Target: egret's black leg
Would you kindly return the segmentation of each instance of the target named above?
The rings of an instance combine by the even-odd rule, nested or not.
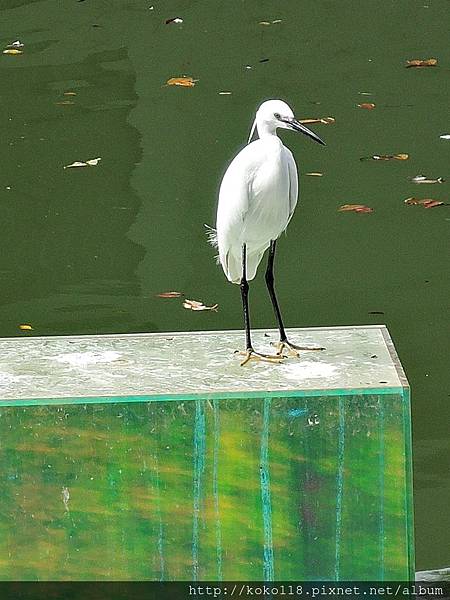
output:
[[[274,278],[273,271],[274,261],[276,246],[276,240],[272,240],[270,244],[267,267],[265,275],[266,284],[268,289],[271,300],[277,321],[278,326],[280,334],[280,342],[284,342],[288,340],[287,339],[282,319],[281,313],[278,302],[276,296],[274,286]]]
[[[281,362],[281,355],[268,355],[259,353],[254,351],[251,341],[250,319],[249,315],[248,298],[249,285],[246,276],[247,272],[246,265],[247,261],[246,258],[246,246],[244,243],[242,250],[242,276],[240,286],[242,300],[246,341],[246,350],[242,354],[246,357],[241,364],[243,366],[252,359],[257,360],[265,360],[269,362]]]
[[[321,347],[303,347],[295,345],[288,341],[284,327],[281,313],[274,289],[274,278],[273,271],[276,246],[276,240],[272,240],[270,244],[268,260],[265,276],[266,283],[273,307],[277,322],[280,335],[280,339],[278,345],[278,353],[281,357],[284,347],[288,347],[293,355],[298,355],[297,350],[325,350]]]
[[[243,308],[244,321],[246,340],[246,351],[253,350],[251,342],[250,321],[249,315],[248,300],[248,296],[249,286],[246,277],[246,244],[243,244],[242,251],[242,276],[240,284],[240,288],[241,292]]]

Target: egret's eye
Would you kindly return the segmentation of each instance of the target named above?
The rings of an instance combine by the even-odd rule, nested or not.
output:
[[[274,113],[274,116],[276,119],[280,119],[281,117],[279,113]]]

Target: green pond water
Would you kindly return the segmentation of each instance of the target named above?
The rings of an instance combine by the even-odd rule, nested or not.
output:
[[[256,107],[265,98],[278,97],[287,100],[300,118],[335,117],[334,125],[310,125],[327,143],[326,149],[288,131],[281,135],[296,157],[300,171],[301,200],[286,236],[280,239],[276,269],[280,301],[287,326],[387,323],[412,387],[416,551],[417,569],[435,568],[450,563],[448,536],[450,520],[448,353],[444,331],[450,282],[445,277],[449,207],[406,206],[403,201],[410,196],[449,201],[448,183],[415,185],[408,178],[422,174],[430,178],[449,177],[450,141],[438,137],[450,132],[448,101],[449,88],[448,17],[450,6],[446,0],[383,0],[377,3],[316,1],[207,2],[72,0],[1,1],[0,38],[3,48],[19,39],[22,53],[0,55],[1,181],[0,336],[222,329],[242,327],[239,288],[227,283],[205,238],[204,222],[213,225],[218,186],[227,163],[245,142]],[[250,286],[253,327],[274,326],[270,304],[261,277]],[[194,312],[183,309],[180,299],[160,299],[156,293],[178,290],[193,299],[219,305],[219,312]],[[406,59],[438,58],[438,67],[405,69]],[[406,161],[359,161],[362,156],[409,153]],[[338,213],[339,205],[356,203],[374,208],[369,214]],[[192,88],[163,85],[169,78],[182,76],[199,79]],[[101,158],[97,166],[63,169],[72,162]],[[8,451],[2,455],[3,470],[13,461]],[[374,110],[357,108],[361,102],[374,102]],[[184,23],[165,25],[165,20],[181,17]],[[31,324],[32,331],[20,331],[20,324]],[[307,172],[322,172],[322,177],[306,176]]]

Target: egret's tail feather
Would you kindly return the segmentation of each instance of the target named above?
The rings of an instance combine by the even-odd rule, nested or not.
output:
[[[242,278],[242,258],[238,255],[234,255],[229,252],[224,256],[222,258],[221,263],[228,280],[233,283],[239,284]],[[247,256],[247,260],[246,277],[247,281],[251,281],[256,275],[258,266],[266,249],[252,253]]]
[[[216,248],[218,247],[217,230],[214,228],[206,224],[203,225],[206,229],[206,236],[207,234],[208,241],[212,246]]]
[[[214,248],[218,248],[217,229],[213,228],[206,224],[204,224],[204,225],[207,230],[206,234],[208,239],[208,241]],[[219,264],[220,262],[220,257],[218,253],[214,258],[216,259],[216,263]]]

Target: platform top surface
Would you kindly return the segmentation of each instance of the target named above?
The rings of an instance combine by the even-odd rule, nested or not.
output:
[[[129,334],[86,336],[61,336],[0,339],[0,400],[45,399],[111,396],[118,397],[142,396],[159,397],[221,395],[244,393],[289,391],[308,394],[313,389],[332,394],[339,390],[360,389],[369,392],[375,389],[407,387],[407,382],[385,326],[376,326],[294,329],[288,330],[288,336],[293,343],[304,346],[323,346],[325,351],[302,351],[299,357],[287,357],[282,364],[252,363],[240,367],[241,357],[233,352],[243,346],[243,333],[239,331],[227,331],[151,334]],[[273,330],[254,330],[253,336],[254,349],[273,354],[275,350],[269,343],[277,341],[277,332]]]

